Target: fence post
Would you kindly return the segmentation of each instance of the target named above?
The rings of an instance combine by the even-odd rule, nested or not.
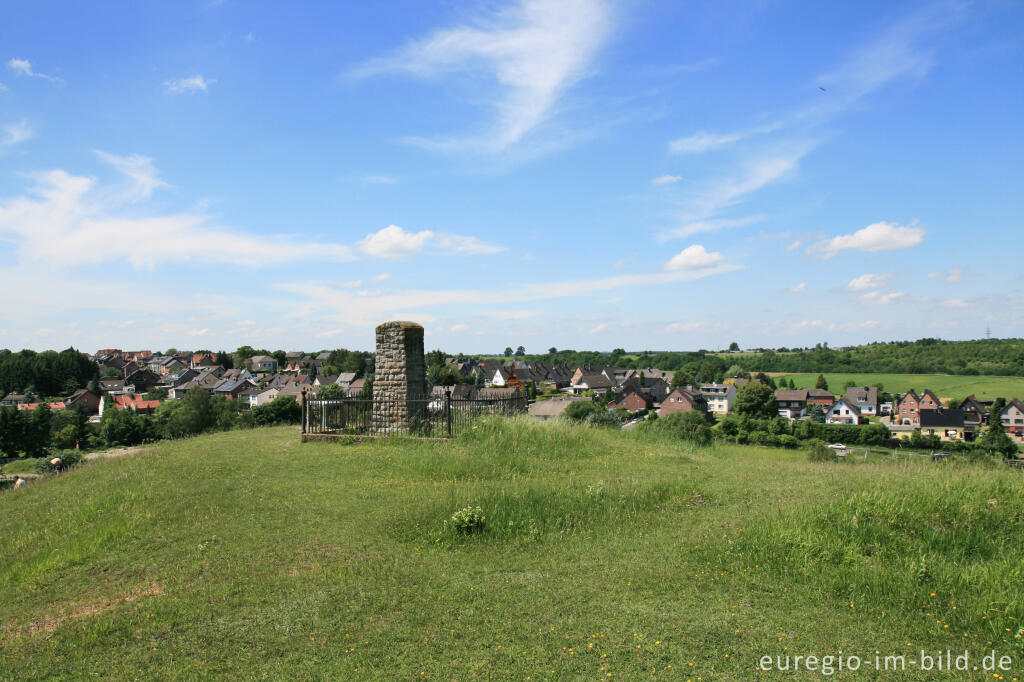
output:
[[[452,436],[452,415],[451,411],[452,391],[449,386],[446,390],[446,409],[447,435],[450,439]]]
[[[307,433],[307,399],[306,390],[304,387],[302,394],[302,412],[301,410],[302,418],[302,422],[301,433],[303,434]]]

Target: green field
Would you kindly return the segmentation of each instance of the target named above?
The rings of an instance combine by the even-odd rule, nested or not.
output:
[[[903,654],[917,658],[920,650],[969,650],[978,662],[990,649],[1012,657],[1016,672],[1024,660],[1020,631],[1024,623],[1024,476],[998,465],[880,461],[812,464],[801,452],[737,447],[693,448],[646,434],[567,425],[485,421],[463,438],[446,443],[392,439],[359,444],[300,443],[294,427],[238,431],[158,444],[142,454],[96,462],[17,491],[0,492],[0,679],[470,679],[501,680],[628,679],[681,680],[818,679],[818,673],[763,673],[755,669],[763,655]],[[452,530],[451,515],[467,505],[480,506],[487,519],[483,532],[466,535]],[[901,673],[845,672],[842,679],[937,679],[910,667]],[[980,670],[953,678],[995,679]]]
[[[913,388],[919,393],[923,390],[929,388],[941,398],[951,398],[962,399],[971,394],[980,399],[1024,397],[1024,377],[980,376],[969,376],[926,374],[866,374],[824,373],[829,385],[829,389],[838,394],[844,393],[843,388],[846,382],[852,381],[859,385],[873,385],[881,382],[885,391],[904,393]],[[819,373],[770,373],[776,377],[784,376],[792,379],[798,388],[813,388]]]

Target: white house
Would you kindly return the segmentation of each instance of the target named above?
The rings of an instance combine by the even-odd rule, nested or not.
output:
[[[278,388],[268,388],[261,392],[250,395],[249,400],[250,407],[254,407],[268,403],[272,401],[279,396],[280,392]]]
[[[833,424],[859,424],[861,417],[861,411],[857,405],[853,403],[850,399],[843,397],[836,401],[829,409],[826,414],[826,423]]]
[[[707,402],[708,411],[718,415],[727,415],[732,411],[732,407],[735,399],[737,390],[735,384],[702,384],[699,390]]]
[[[278,367],[277,360],[273,357],[266,355],[258,355],[251,358],[252,369],[259,372],[270,371],[276,371]]]

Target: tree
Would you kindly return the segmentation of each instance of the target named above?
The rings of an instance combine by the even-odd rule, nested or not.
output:
[[[521,346],[518,346],[515,352],[515,356],[520,357],[525,356],[526,352],[524,346],[520,345]]]
[[[550,347],[548,350],[549,355],[556,355],[558,351],[556,347]]]
[[[807,407],[807,414],[810,420],[816,423],[824,423],[826,419],[825,411],[822,406],[814,403],[813,403]]]
[[[729,347],[728,348],[729,351],[739,351],[740,347],[738,343],[734,341],[734,342],[730,343]]]
[[[316,399],[320,399],[339,400],[348,397],[346,392],[339,384],[328,384],[330,385],[320,387],[316,395]]]
[[[828,384],[823,374],[819,374],[816,380],[815,384],[815,388],[825,390],[829,390]]]
[[[674,412],[665,417],[644,424],[644,428],[659,433],[663,433],[672,437],[699,445],[707,445],[712,441],[713,432],[705,417],[700,412],[693,410]]]
[[[222,350],[217,353],[215,360],[216,364],[226,369],[234,369],[234,363],[232,355],[223,350]]]
[[[646,386],[646,380],[645,375],[643,371],[642,370],[639,374],[639,384],[641,387]]]
[[[999,454],[1005,457],[1009,458],[1017,455],[1018,449],[1016,445],[1006,433],[998,417],[994,414],[990,414],[990,423],[983,431],[977,442],[977,446],[994,454]]]
[[[775,418],[778,414],[777,404],[775,398],[774,391],[767,385],[757,382],[749,382],[738,389],[734,404],[734,408],[737,414],[754,418],[769,419]]]
[[[511,357],[513,354],[513,349],[510,347],[506,347],[503,353],[504,357]]]
[[[27,437],[23,442],[23,446],[26,456],[33,457],[40,457],[46,454],[51,442],[51,436],[52,414],[48,404],[42,402],[33,411],[27,428]]]
[[[365,380],[361,390],[358,396],[359,399],[367,400],[372,399],[373,395],[373,378],[371,377]]]

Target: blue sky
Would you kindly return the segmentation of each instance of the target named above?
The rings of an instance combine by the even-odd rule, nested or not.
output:
[[[202,0],[170,3],[96,2],[2,3],[0,12],[0,348],[234,348],[243,344],[274,349],[372,348],[374,325],[389,319],[415,319],[426,326],[428,348],[491,353],[505,348],[683,349],[857,343],[877,340],[1024,335],[1024,274],[1020,241],[1024,211],[1024,8],[1019,2],[858,3],[602,0],[524,0],[520,2],[281,3]]]

